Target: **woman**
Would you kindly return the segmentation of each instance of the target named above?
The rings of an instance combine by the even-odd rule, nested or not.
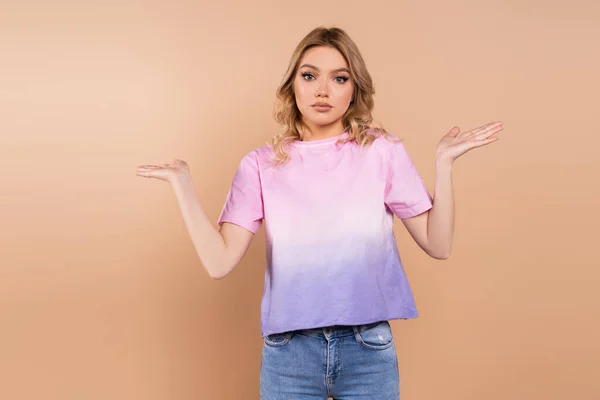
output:
[[[196,196],[187,164],[179,159],[170,164],[140,166],[137,175],[165,180],[172,184],[193,243],[206,270],[214,278],[224,278],[235,268],[246,251],[255,233],[264,222],[267,246],[267,264],[261,310],[261,328],[264,341],[260,377],[261,400],[281,399],[399,399],[398,363],[389,320],[416,318],[417,310],[399,255],[393,231],[393,216],[400,218],[416,242],[431,258],[444,259],[450,256],[454,221],[451,169],[455,159],[469,150],[496,141],[503,124],[495,122],[461,134],[456,126],[440,140],[436,156],[435,197],[431,197],[401,142],[372,123],[374,85],[359,51],[346,33],[338,28],[316,28],[298,44],[277,94],[275,119],[283,125],[282,133],[274,138],[272,143],[248,153],[241,161],[219,218],[217,230],[205,215]]]

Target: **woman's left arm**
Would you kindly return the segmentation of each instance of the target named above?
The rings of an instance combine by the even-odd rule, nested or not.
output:
[[[496,134],[504,128],[502,122],[493,122],[478,128],[461,133],[459,128],[455,127],[439,141],[436,157],[435,182],[433,200],[433,207],[428,211],[413,217],[402,219],[403,223],[418,245],[430,256],[437,259],[448,259],[451,253],[454,233],[454,202],[452,178],[452,167],[455,160],[473,148],[484,146],[498,140]]]

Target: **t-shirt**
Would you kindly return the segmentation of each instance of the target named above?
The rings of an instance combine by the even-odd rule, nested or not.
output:
[[[255,233],[264,222],[267,260],[261,306],[261,331],[263,337],[275,333],[337,325],[357,325],[392,319],[410,319],[418,316],[413,295],[402,264],[393,230],[394,215],[402,219],[418,215],[432,208],[432,199],[401,141],[378,136],[371,145],[363,146],[353,141],[339,145],[338,140],[348,136],[346,132],[338,136],[314,141],[295,141],[288,148],[289,162],[278,166],[272,164],[272,146],[264,146],[245,155],[238,168],[218,221],[219,225],[229,222]]]

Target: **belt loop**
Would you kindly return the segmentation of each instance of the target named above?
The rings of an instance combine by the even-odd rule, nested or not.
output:
[[[352,326],[353,332],[354,330],[354,335],[357,342],[361,342],[361,339],[359,331],[358,326]]]

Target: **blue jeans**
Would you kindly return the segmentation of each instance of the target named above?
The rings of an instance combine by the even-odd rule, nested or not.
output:
[[[352,326],[339,326],[293,331],[269,335],[264,338],[260,374],[260,400],[324,400],[330,397],[336,400],[399,400],[399,371],[393,335],[388,320],[371,324]]]

